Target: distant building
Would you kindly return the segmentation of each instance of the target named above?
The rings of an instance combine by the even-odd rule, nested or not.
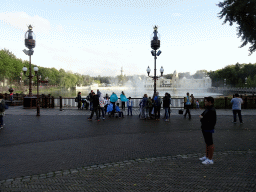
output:
[[[212,86],[212,81],[210,77],[204,77],[201,79],[188,78],[184,77],[180,79],[176,70],[175,70],[173,74],[173,75],[172,79],[167,79],[163,77],[158,78],[158,79],[156,82],[156,87],[162,87],[181,88],[193,88],[191,89],[200,88],[211,88]],[[147,77],[144,86],[146,88],[154,88],[154,81],[151,77]]]

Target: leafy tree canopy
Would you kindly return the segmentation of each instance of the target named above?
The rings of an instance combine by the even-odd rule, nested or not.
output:
[[[237,32],[238,37],[241,37],[243,42],[241,46],[240,45],[240,49],[249,43],[252,45],[249,48],[250,56],[256,49],[256,1],[254,0],[225,0],[224,2],[220,2],[220,3],[216,5],[223,9],[219,13],[219,17],[221,20],[224,16],[225,18],[223,24],[227,23],[228,21],[231,27],[234,24],[232,23],[236,23],[240,26],[237,27],[238,33]]]

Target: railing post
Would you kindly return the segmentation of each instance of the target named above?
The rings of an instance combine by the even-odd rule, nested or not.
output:
[[[53,95],[51,99],[52,99],[51,107],[54,108],[54,96]]]
[[[244,103],[244,109],[247,109],[247,96],[245,96]]]
[[[60,111],[62,111],[62,96],[59,96],[60,100]]]
[[[227,97],[225,97],[225,110],[227,107]]]
[[[48,94],[47,105],[48,103],[47,107],[50,108],[51,108],[51,102],[50,104],[51,100],[51,94]]]

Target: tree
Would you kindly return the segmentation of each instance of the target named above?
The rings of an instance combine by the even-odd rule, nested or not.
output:
[[[256,1],[254,0],[225,0],[224,2],[220,2],[220,3],[216,5],[223,9],[219,13],[219,17],[221,20],[224,16],[226,18],[225,19],[223,23],[224,25],[228,21],[231,27],[234,24],[232,23],[236,23],[240,26],[237,27],[238,33],[237,32],[238,37],[241,37],[243,42],[241,46],[240,45],[240,49],[249,43],[253,45],[249,48],[250,56],[256,49]]]
[[[207,72],[207,70],[200,70],[196,71],[196,72],[193,76],[194,79],[201,79],[206,76]]]

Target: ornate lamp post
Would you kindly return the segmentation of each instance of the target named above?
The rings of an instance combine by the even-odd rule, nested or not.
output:
[[[39,83],[40,79],[39,81],[39,76],[37,72],[38,72],[38,67],[34,67],[34,70],[37,77],[37,115],[35,116],[40,116],[40,105],[39,90]]]
[[[245,77],[245,86],[247,86],[247,77]]]
[[[37,98],[32,95],[32,84],[31,86],[32,78],[33,77],[31,71],[31,54],[32,56],[34,51],[33,48],[35,48],[35,35],[32,30],[32,26],[30,24],[28,27],[29,30],[25,33],[25,45],[29,50],[24,49],[23,52],[27,55],[29,56],[29,74],[30,75],[26,76],[27,68],[25,67],[23,67],[23,71],[25,76],[29,78],[29,95],[25,97],[24,98],[24,108],[29,108],[36,107],[36,100]]]
[[[148,67],[146,71],[147,71],[149,77],[152,77],[150,78],[154,79],[154,96],[156,93],[156,81],[160,76],[156,76],[156,63],[157,55],[158,57],[161,53],[160,49],[156,54],[156,50],[160,48],[160,35],[157,30],[158,28],[156,25],[154,28],[153,34],[151,36],[151,47],[153,50],[151,52],[152,56],[154,56],[154,76],[150,76],[149,76],[151,69],[150,69],[148,65]],[[161,75],[162,77],[164,71],[163,67],[160,68]]]

